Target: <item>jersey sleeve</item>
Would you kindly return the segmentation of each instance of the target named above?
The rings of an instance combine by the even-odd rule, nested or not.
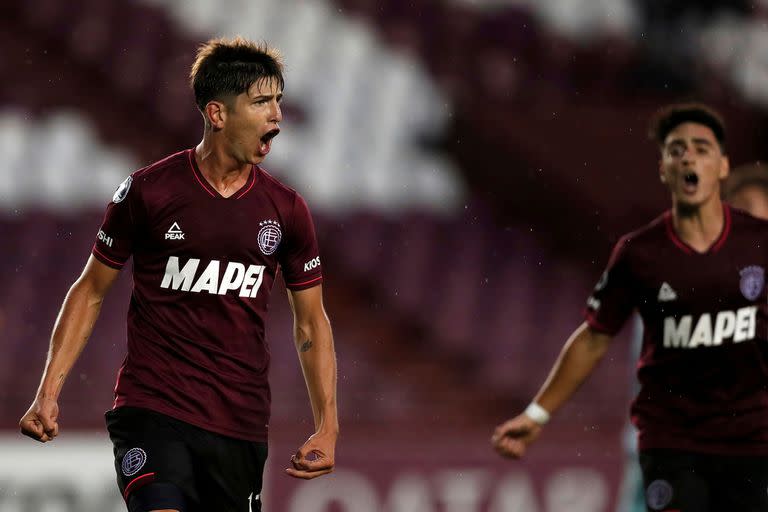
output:
[[[624,238],[615,246],[610,258],[608,265],[587,301],[587,306],[585,312],[586,321],[594,330],[614,336],[622,327],[634,310],[631,275],[628,254],[628,239]]]
[[[93,256],[105,265],[120,270],[131,255],[133,250],[135,228],[134,215],[136,192],[131,190],[132,179],[130,176],[119,186],[106,210],[103,222],[97,234],[92,251]]]
[[[317,240],[314,225],[307,204],[300,195],[296,194],[294,199],[290,229],[286,234],[285,244],[278,255],[279,261],[287,288],[293,290],[300,290],[310,288],[322,283],[322,271]]]

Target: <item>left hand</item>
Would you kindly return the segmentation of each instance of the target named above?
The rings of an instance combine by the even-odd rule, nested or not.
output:
[[[291,467],[285,469],[287,474],[293,477],[309,480],[330,473],[334,470],[335,458],[334,458],[337,435],[319,432],[312,435],[291,458]]]

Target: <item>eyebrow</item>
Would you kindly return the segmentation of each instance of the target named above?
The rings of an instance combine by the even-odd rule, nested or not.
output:
[[[693,140],[694,144],[698,144],[710,146],[714,146],[714,145],[709,139],[701,138],[694,138]]]
[[[275,97],[279,102],[283,97],[283,93],[281,92],[276,95],[268,94],[261,94],[256,96],[251,99],[255,101],[265,99],[270,100]]]
[[[692,139],[693,144],[698,145],[704,145],[714,147],[714,145],[709,139],[696,137]],[[666,146],[669,147],[677,145],[685,145],[685,139],[680,138],[674,139],[667,143]]]

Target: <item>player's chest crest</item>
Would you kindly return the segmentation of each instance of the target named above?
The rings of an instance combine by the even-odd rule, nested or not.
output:
[[[259,229],[257,235],[257,240],[259,249],[263,254],[268,256],[273,254],[278,248],[282,240],[283,235],[280,223],[274,219],[263,219],[259,224]]]
[[[758,265],[750,265],[741,269],[739,272],[740,279],[739,284],[740,290],[742,294],[747,300],[754,301],[761,295],[765,287],[765,271],[763,267]]]

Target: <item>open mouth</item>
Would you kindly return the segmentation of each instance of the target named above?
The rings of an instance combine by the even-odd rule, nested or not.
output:
[[[699,182],[699,178],[697,174],[692,172],[688,172],[683,175],[683,189],[685,193],[689,194],[693,194],[697,191]]]
[[[270,151],[272,139],[280,133],[280,128],[276,128],[269,131],[262,136],[260,140],[261,142],[260,151],[262,155],[266,155]]]
[[[684,176],[684,180],[686,184],[693,185],[697,185],[699,181],[699,178],[697,174],[693,173],[686,173]]]

